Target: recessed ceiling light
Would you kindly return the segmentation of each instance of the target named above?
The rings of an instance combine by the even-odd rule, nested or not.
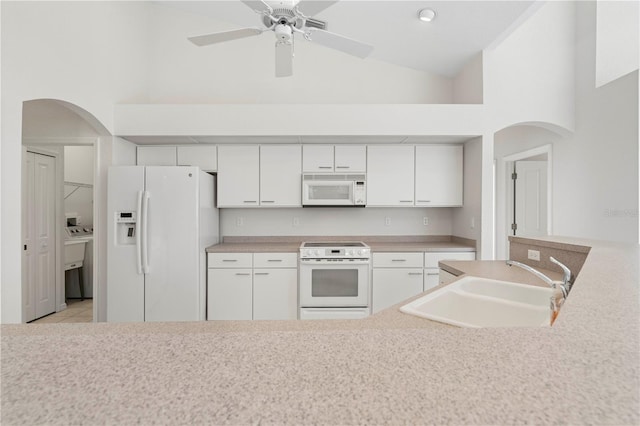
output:
[[[434,19],[436,15],[435,11],[429,8],[424,8],[426,9],[421,9],[418,14],[420,20],[426,22],[430,22]]]

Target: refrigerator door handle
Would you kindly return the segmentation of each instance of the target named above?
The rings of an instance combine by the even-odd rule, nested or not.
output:
[[[149,273],[148,246],[148,229],[149,203],[150,195],[148,191],[144,191],[143,198],[142,213],[143,211],[142,222],[142,255],[142,269],[145,274]]]
[[[136,267],[138,275],[143,274],[142,265],[142,249],[141,242],[142,244],[141,235],[141,224],[142,223],[138,223],[139,229],[135,232],[136,246]],[[137,198],[137,207],[138,221],[140,222],[140,218],[142,217],[142,205],[143,191],[138,191]]]

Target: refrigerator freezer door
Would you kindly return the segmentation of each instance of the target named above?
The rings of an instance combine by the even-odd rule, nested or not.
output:
[[[144,216],[149,220],[144,226],[147,231],[143,239],[148,244],[147,249],[148,268],[145,278],[145,321],[194,321],[203,319],[201,309],[199,250],[199,169],[194,167],[146,167],[146,190],[149,198],[147,203],[148,209]]]
[[[107,220],[108,233],[107,264],[107,322],[135,322],[144,321],[144,276],[139,271],[139,246],[135,243],[140,240],[138,236],[140,211],[139,196],[144,189],[144,167],[129,166],[127,167],[113,167],[109,169],[107,203],[108,207]],[[128,221],[124,222],[120,219],[123,214],[130,215]]]

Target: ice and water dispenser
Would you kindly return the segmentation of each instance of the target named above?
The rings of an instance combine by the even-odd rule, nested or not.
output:
[[[136,245],[137,219],[137,211],[121,211],[115,213],[116,229],[116,245]]]

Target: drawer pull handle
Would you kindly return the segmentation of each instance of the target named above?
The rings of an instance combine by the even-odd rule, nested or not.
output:
[[[437,276],[440,274],[438,273],[427,273],[428,276]]]
[[[337,169],[346,169],[350,168],[350,166],[336,166]]]
[[[269,259],[266,261],[271,262],[281,262],[284,260],[280,259]]]
[[[257,203],[257,201],[253,200],[247,200],[243,201],[243,203]]]
[[[262,273],[256,272],[255,275],[268,275],[270,274],[266,272]]]
[[[422,273],[416,272],[409,272],[408,275],[416,276],[418,275],[422,275]]]
[[[221,261],[226,262],[237,262],[237,259],[224,259]]]
[[[392,259],[392,262],[404,262],[407,260],[405,259]]]
[[[403,203],[411,203],[414,201],[412,200],[401,200],[398,202]]]
[[[332,166],[320,166],[317,168],[322,169],[332,169]]]
[[[237,273],[234,275],[239,276],[248,276],[251,274],[249,273]]]
[[[262,203],[275,203],[275,201],[271,200],[262,200]]]
[[[418,200],[418,202],[430,203],[432,201],[430,200]]]

